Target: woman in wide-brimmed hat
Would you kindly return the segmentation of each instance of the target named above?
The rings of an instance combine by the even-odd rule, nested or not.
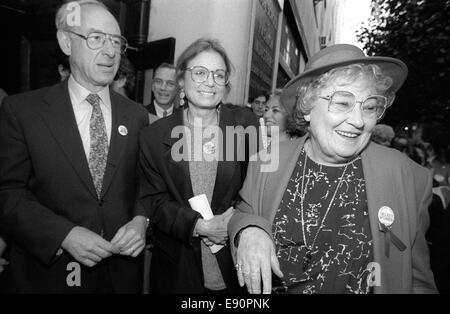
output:
[[[283,104],[294,107],[297,123],[305,127],[307,135],[296,140],[279,143],[279,157],[279,168],[273,172],[261,172],[262,160],[250,164],[246,180],[240,193],[242,200],[228,225],[233,255],[240,284],[246,285],[249,292],[319,293],[424,293],[436,291],[429,263],[428,250],[424,235],[428,224],[427,208],[431,200],[431,177],[429,171],[415,163],[399,152],[370,141],[372,130],[394,99],[396,93],[407,77],[407,66],[399,60],[385,57],[366,57],[360,49],[351,45],[340,44],[328,47],[313,56],[307,64],[305,71],[286,85],[282,97]]]

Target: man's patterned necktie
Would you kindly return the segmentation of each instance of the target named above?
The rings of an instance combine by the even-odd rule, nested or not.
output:
[[[108,151],[108,139],[106,131],[106,126],[100,106],[100,97],[96,94],[89,94],[86,99],[92,106],[92,112],[90,120],[90,142],[89,163],[89,167],[98,198],[100,198],[102,188],[103,178],[106,166]]]
[[[168,114],[167,110],[164,110],[163,115],[163,117],[166,117]]]

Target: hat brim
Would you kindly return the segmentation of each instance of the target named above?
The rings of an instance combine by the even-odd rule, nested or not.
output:
[[[318,76],[327,72],[332,69],[339,67],[360,63],[361,64],[375,64],[380,67],[384,75],[391,77],[393,81],[391,88],[396,92],[398,91],[406,79],[408,73],[408,69],[405,63],[398,59],[387,57],[365,57],[363,58],[350,60],[327,65],[325,66],[315,68],[304,72],[295,77],[284,86],[281,98],[282,102],[287,106],[291,108],[295,107],[298,87],[302,85],[310,82]]]

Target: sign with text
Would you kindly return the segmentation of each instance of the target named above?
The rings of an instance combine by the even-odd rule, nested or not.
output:
[[[272,84],[277,34],[278,20],[280,9],[278,2],[275,0],[259,0],[256,2],[255,21],[251,66],[250,81],[250,96],[254,90],[262,90],[270,92]]]

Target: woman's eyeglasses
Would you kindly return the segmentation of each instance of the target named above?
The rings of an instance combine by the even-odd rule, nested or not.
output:
[[[193,66],[188,68],[187,67],[186,71],[190,71],[192,80],[197,83],[204,83],[208,78],[210,74],[211,73],[212,73],[214,82],[218,85],[223,86],[227,85],[229,81],[229,79],[228,75],[226,71],[222,69],[218,69],[214,71],[211,71],[206,68],[202,66]]]
[[[371,95],[367,97],[361,101],[357,101],[356,97],[353,93],[346,91],[337,91],[332,94],[328,96],[318,96],[321,98],[329,101],[328,106],[328,111],[335,113],[347,113],[353,111],[356,103],[361,103],[361,110],[364,117],[374,119],[379,119],[382,117],[387,106],[387,99],[385,96],[377,95]]]

